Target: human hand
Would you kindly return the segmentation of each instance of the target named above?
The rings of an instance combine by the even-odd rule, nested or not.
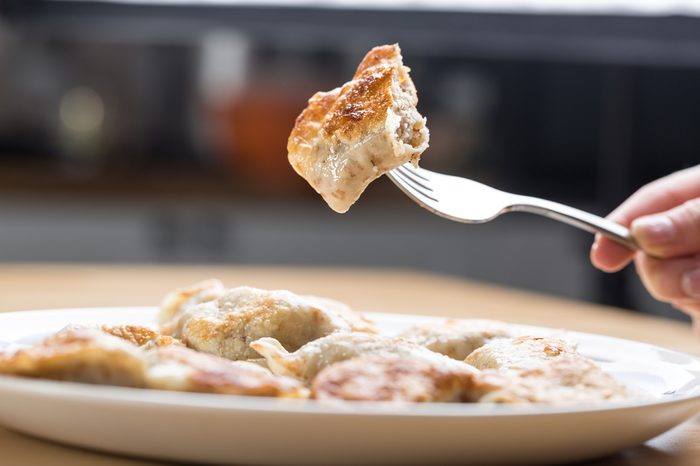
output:
[[[631,234],[642,250],[636,253],[598,234],[591,250],[591,262],[598,268],[606,272],[616,272],[634,260],[637,271],[644,285],[654,298],[668,303],[691,316],[696,333],[700,336],[700,165],[657,180],[641,188],[610,214],[608,219],[631,228]]]

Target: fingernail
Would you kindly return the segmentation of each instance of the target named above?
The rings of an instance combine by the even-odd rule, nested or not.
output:
[[[694,269],[683,274],[681,281],[681,285],[684,292],[688,297],[695,298],[700,298],[700,269]]]
[[[676,230],[672,221],[666,215],[653,215],[642,217],[634,221],[632,225],[632,230],[633,234],[640,242],[650,244],[667,244],[675,240],[676,236]]]

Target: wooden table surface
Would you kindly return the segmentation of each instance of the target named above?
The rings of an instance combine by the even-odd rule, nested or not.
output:
[[[612,308],[560,299],[443,276],[397,270],[264,267],[89,265],[0,264],[0,312],[23,310],[94,306],[157,305],[164,294],[171,289],[207,278],[220,277],[227,286],[246,285],[268,288],[284,288],[301,293],[318,294],[344,301],[356,309],[370,311],[416,313],[461,317],[481,317],[590,332],[638,340],[700,355],[700,341],[696,341],[687,325]],[[0,428],[0,464],[17,465],[145,465],[162,463],[119,457],[71,448],[35,439]],[[643,445],[588,464],[603,465],[700,465],[700,417],[691,421]]]

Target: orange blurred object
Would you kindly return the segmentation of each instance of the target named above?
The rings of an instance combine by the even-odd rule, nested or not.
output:
[[[260,193],[295,193],[308,189],[305,182],[294,172],[287,160],[287,139],[299,112],[304,108],[307,91],[294,92],[287,89],[282,91],[269,87],[251,85],[232,102],[228,105],[221,106],[214,111],[219,143],[222,151],[221,155],[236,177],[246,189]]]

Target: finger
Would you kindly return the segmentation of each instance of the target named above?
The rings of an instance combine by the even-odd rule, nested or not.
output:
[[[684,300],[677,300],[671,301],[671,305],[675,308],[687,314],[691,317],[693,325],[693,331],[696,336],[700,337],[700,301],[694,300],[682,299]]]
[[[700,252],[700,197],[686,202],[679,206],[662,213],[639,217],[632,222],[631,230],[633,236],[645,252],[660,258],[670,258],[690,255]]]
[[[638,253],[635,258],[635,264],[639,275],[643,283],[652,296],[658,300],[668,302],[678,302],[689,299],[700,300],[700,255],[668,260],[655,259],[643,253]]]
[[[690,199],[700,197],[700,165],[698,165],[657,180],[641,188],[610,214],[607,218],[624,226],[630,226],[633,220],[639,217],[665,211],[673,208]],[[633,252],[627,248],[607,238],[597,236],[591,252],[591,260],[594,266],[606,272],[613,272],[619,270],[628,264],[633,257]]]
[[[627,226],[637,217],[665,211],[675,207],[691,199],[700,197],[700,165],[671,174],[648,184],[638,190],[610,214],[608,219]]]
[[[591,261],[595,267],[605,272],[617,272],[626,266],[634,258],[634,251],[598,234],[591,249],[590,256]]]

